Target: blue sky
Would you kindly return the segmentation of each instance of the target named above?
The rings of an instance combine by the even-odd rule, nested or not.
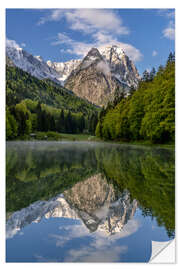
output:
[[[154,66],[156,68],[161,64],[165,64],[170,51],[174,51],[175,41],[174,43],[175,26],[174,9],[6,9],[6,36],[12,46],[18,45],[34,55],[41,55],[45,61],[49,60],[59,62],[63,62],[72,59],[78,59],[84,57],[91,47],[101,48],[108,45],[116,44],[122,47],[126,53],[134,62],[140,74],[146,69],[150,69]]]

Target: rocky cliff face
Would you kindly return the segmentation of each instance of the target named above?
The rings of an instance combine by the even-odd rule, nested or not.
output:
[[[113,45],[114,46],[109,46],[102,49],[100,51],[101,54],[108,63],[110,67],[112,74],[121,82],[128,85],[129,87],[134,86],[132,87],[136,88],[140,79],[140,77],[136,68],[134,64],[120,47]]]
[[[65,83],[65,87],[71,90],[80,97],[85,98],[91,102],[97,105],[106,105],[109,100],[113,100],[115,94],[122,92],[127,93],[129,92],[131,86],[136,87],[140,78],[136,69],[134,65],[121,49],[116,46],[106,47],[101,53],[95,48],[92,48],[76,69],[72,71],[70,75],[67,79]]]
[[[39,56],[34,56],[19,47],[12,47],[7,45],[6,50],[7,56],[11,61],[11,65],[13,64],[34,76],[40,79],[49,79],[54,81],[63,85],[68,89],[73,91],[74,93],[82,98],[86,99],[95,104],[102,106],[107,104],[107,102],[113,100],[115,93],[118,94],[122,92],[128,94],[131,86],[136,88],[140,78],[137,69],[121,48],[115,45],[104,48],[99,51],[95,48],[92,48],[83,60],[78,59],[76,60],[71,60],[67,62],[55,62],[47,61],[47,63]]]
[[[78,215],[90,232],[98,230],[102,231],[107,235],[119,232],[128,221],[128,220],[132,218],[136,210],[137,206],[137,201],[133,200],[131,203],[129,191],[125,191],[121,194],[117,194],[112,184],[108,184],[105,178],[100,174],[98,174],[93,176],[81,183],[77,183],[73,188],[64,192],[64,196],[66,200],[75,210]]]
[[[131,203],[129,191],[124,191],[123,193],[119,194],[114,190],[113,185],[109,184],[101,174],[97,174],[82,182],[77,183],[75,186],[61,194],[47,201],[38,201],[25,208],[10,215],[7,221],[6,230],[6,237],[11,238],[20,230],[24,227],[33,222],[40,222],[43,217],[47,218],[56,217],[62,217],[74,219],[81,219],[84,224],[89,230],[91,232],[98,230],[102,231],[107,235],[119,232],[128,221],[128,220],[132,218],[137,208],[137,201],[133,200]]]

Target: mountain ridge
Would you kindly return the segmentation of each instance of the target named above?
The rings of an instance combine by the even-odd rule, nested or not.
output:
[[[64,62],[51,62],[49,59],[46,63],[41,56],[34,56],[23,49],[19,47],[12,47],[7,45],[6,50],[7,56],[11,61],[11,63],[41,80],[46,79],[53,81],[58,84],[60,84],[73,92],[78,96],[98,106],[103,106],[114,99],[115,95],[124,92],[127,96],[131,87],[137,88],[140,77],[136,68],[133,63],[121,48],[116,45],[108,46],[99,50],[96,48],[92,48],[83,59],[77,59]]]
[[[138,203],[135,199],[131,201],[129,192],[125,189],[116,199],[115,192],[113,185],[108,184],[101,174],[97,174],[87,179],[83,182],[80,182],[76,184],[70,189],[46,201],[37,201],[22,209],[11,214],[7,220],[6,231],[7,238],[11,238],[20,230],[32,222],[39,223],[44,216],[46,219],[53,218],[59,218],[63,217],[73,219],[81,220],[86,228],[91,232],[99,231],[103,232],[107,236],[115,233],[119,233],[122,229],[134,215],[138,206]],[[87,199],[87,193],[89,198]]]
[[[76,69],[71,72],[65,83],[65,87],[71,90],[81,97],[86,99],[95,104],[101,106],[107,105],[108,101],[113,101],[115,95],[120,95],[122,92],[126,95],[128,95],[131,86],[136,88],[140,79],[139,75],[134,65],[121,49],[116,46],[111,46],[109,52],[109,56],[107,53],[102,55],[97,48],[92,48],[77,67]],[[120,50],[121,54],[118,54]],[[128,78],[128,80],[125,79]]]

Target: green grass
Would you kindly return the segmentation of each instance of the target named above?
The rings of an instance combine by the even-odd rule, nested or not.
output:
[[[78,141],[85,141],[94,140],[96,137],[89,134],[69,134],[61,133],[61,136],[63,140],[67,140]]]
[[[96,138],[96,137],[89,134],[70,134],[60,133],[52,131],[47,131],[49,132],[34,132],[33,135],[27,135],[19,137],[15,140],[36,140],[53,141],[63,140],[76,141],[101,141],[100,139]]]

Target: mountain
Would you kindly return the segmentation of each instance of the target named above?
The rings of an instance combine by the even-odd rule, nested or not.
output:
[[[78,59],[65,62],[59,62],[44,61],[41,56],[34,56],[17,46],[13,47],[7,44],[6,51],[7,56],[15,66],[16,66],[27,72],[38,79],[48,79],[64,86],[68,89],[73,91],[78,96],[100,106],[106,105],[110,101],[114,99],[114,96],[122,92],[128,93],[131,87],[136,88],[140,79],[137,69],[133,63],[120,47],[114,45],[102,48],[99,52],[97,48],[92,48],[88,53],[83,60]]]
[[[6,45],[6,54],[11,61],[12,61],[14,65],[29,73],[33,76],[37,77],[39,79],[49,78],[50,79],[58,83],[59,83],[60,77],[59,79],[59,75],[54,69],[47,65],[47,63],[39,56],[34,56],[31,54],[30,54],[21,48],[19,47],[14,47]]]
[[[6,55],[6,65],[10,67],[14,67],[15,66],[12,60]]]
[[[100,106],[106,105],[109,100],[113,100],[114,96],[122,92],[129,93],[131,85],[136,88],[138,84],[140,78],[136,68],[130,59],[125,54],[122,49],[114,45],[106,48],[100,52],[97,48],[92,48],[85,57],[75,70],[73,70],[67,79],[65,83],[65,87],[71,90],[80,97],[85,98],[91,102]]]
[[[136,68],[134,64],[125,53],[122,49],[116,45],[111,45],[113,46],[108,46],[100,50],[101,55],[105,58],[109,65],[112,73],[119,81],[126,84],[130,87],[132,86],[135,88],[137,88],[140,77]]]
[[[74,59],[76,60],[72,60],[65,62],[52,62],[49,60],[47,61],[47,65],[55,70],[59,75],[59,79],[63,85],[64,82],[73,70],[81,63],[81,59]]]
[[[49,61],[45,62],[41,56],[34,56],[30,54],[21,48],[16,46],[17,47],[8,46],[7,44],[6,49],[6,54],[8,58],[7,61],[11,60],[12,63],[16,66],[31,74],[31,75],[36,77],[39,79],[49,79],[56,82],[56,83],[60,83],[63,86],[64,82],[71,72],[73,70],[79,65],[81,61],[80,59],[67,61],[68,62],[53,62]]]
[[[68,190],[63,193],[66,200],[76,212],[85,225],[89,230],[91,232],[98,230],[103,231],[107,235],[112,234],[121,230],[128,221],[128,220],[132,218],[136,210],[137,206],[137,201],[135,200],[131,201],[130,197],[130,193],[126,190],[121,193],[116,191],[113,185],[108,183],[106,179],[100,173],[94,175],[82,182],[75,184],[72,188]]]
[[[15,105],[26,99],[29,99],[36,102],[38,101],[42,104],[45,104],[55,108],[69,110],[72,112],[81,112],[86,115],[88,115],[88,112],[93,112],[98,110],[98,108],[89,102],[77,96],[72,92],[64,88],[64,87],[49,80],[40,80],[19,68],[11,65],[11,60],[10,63],[10,67],[7,61],[6,70],[6,102],[7,106]]]
[[[48,219],[53,217],[58,218],[65,217],[63,218],[80,219],[90,232],[96,231],[100,231],[107,235],[113,234],[121,231],[122,229],[134,215],[138,205],[136,200],[130,201],[130,192],[126,191],[119,194],[118,197],[112,185],[107,183],[101,174],[97,174],[82,182],[77,183],[75,186],[61,194],[47,201],[38,201],[24,208],[9,215],[6,226],[6,237],[11,238],[20,230],[24,227],[33,222],[40,222],[43,217]]]

